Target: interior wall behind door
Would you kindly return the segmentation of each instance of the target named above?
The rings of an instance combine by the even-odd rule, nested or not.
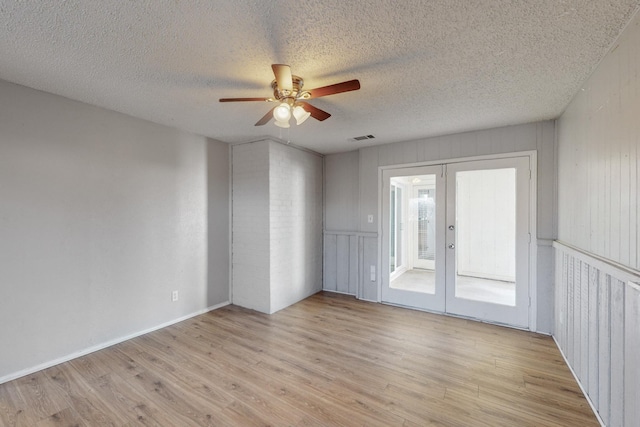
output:
[[[379,217],[379,168],[383,166],[412,164],[477,156],[509,153],[536,150],[538,162],[537,169],[537,292],[533,299],[537,301],[537,331],[551,333],[553,318],[553,298],[552,275],[553,255],[551,243],[554,238],[555,134],[555,125],[553,121],[540,122],[492,129],[363,148],[352,152],[325,156],[325,234],[337,232],[347,236],[356,236],[358,240],[358,263],[356,295],[360,298],[375,301],[379,301],[379,252],[378,243]],[[324,276],[325,283],[338,283],[349,279],[348,273],[338,273],[336,267],[325,263]],[[336,245],[328,245],[325,237],[325,254],[336,260],[345,258]],[[369,223],[369,215],[374,216]]]

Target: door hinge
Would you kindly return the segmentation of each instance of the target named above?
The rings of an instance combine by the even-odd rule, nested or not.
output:
[[[532,171],[530,168],[529,173],[529,180],[533,179],[532,178]]]
[[[528,300],[528,306],[531,307],[531,297],[529,297]]]

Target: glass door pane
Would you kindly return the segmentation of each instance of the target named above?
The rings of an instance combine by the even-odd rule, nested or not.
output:
[[[444,180],[441,166],[431,166],[384,171],[383,214],[383,223],[389,228],[383,231],[383,258],[388,259],[389,270],[382,272],[382,301],[419,308],[444,311],[444,226],[438,226],[438,222],[444,219],[444,198],[446,193],[442,191]]]

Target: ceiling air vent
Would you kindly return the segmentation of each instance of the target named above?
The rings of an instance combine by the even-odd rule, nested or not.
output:
[[[376,137],[372,135],[363,135],[365,136],[360,136],[352,138],[353,140],[357,141],[361,141],[370,139],[374,139]]]

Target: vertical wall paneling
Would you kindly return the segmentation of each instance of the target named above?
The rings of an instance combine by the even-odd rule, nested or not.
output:
[[[378,226],[378,153],[377,146],[359,150],[359,199],[360,203],[359,216],[359,231],[368,232],[378,232]],[[374,215],[374,220],[371,224],[367,220],[367,215]]]
[[[325,234],[324,239],[324,262],[323,285],[323,289],[329,291],[337,291],[337,258],[338,254],[337,249],[337,236],[332,234]]]
[[[325,230],[355,231],[359,229],[359,152],[353,152],[326,156],[324,160],[325,169],[324,180],[325,202],[324,206],[325,216]]]
[[[375,237],[367,237],[363,238],[363,267],[362,282],[363,282],[361,298],[370,301],[379,301],[378,292],[378,287],[380,271],[377,265],[378,247],[378,239],[376,235]],[[371,267],[373,266],[375,270],[374,272],[375,276],[371,281]]]
[[[585,385],[589,385],[589,334],[590,330],[589,317],[589,265],[584,262],[581,265],[580,281],[581,285],[581,304],[580,317],[581,331],[580,354],[581,380]]]
[[[349,286],[349,244],[350,240],[348,235],[338,235],[336,245],[337,245],[336,252],[338,254],[336,262],[337,278],[336,288],[338,292],[344,293],[348,293]]]
[[[559,242],[554,242],[556,265],[556,300],[554,337],[600,418],[606,426],[632,427],[640,425],[639,405],[640,369],[640,288],[634,283],[640,281],[640,272],[610,262],[604,259]]]
[[[349,238],[349,281],[347,293],[351,295],[357,295],[357,286],[359,271],[359,253],[358,236],[352,235]]]
[[[566,346],[567,351],[566,353],[569,360],[572,365],[575,366],[574,355],[574,338],[575,334],[574,329],[574,317],[575,305],[571,303],[567,305],[567,341]],[[567,301],[574,301],[574,267],[573,269],[574,260],[571,256],[567,261],[567,280],[566,284],[567,292]]]
[[[324,240],[324,269],[323,290],[348,294],[364,298],[360,288],[366,284],[364,280],[370,280],[369,269],[364,270],[363,260],[364,254],[365,240],[375,240],[376,233],[345,232],[341,231],[325,231]],[[366,250],[371,250],[368,245]],[[360,272],[366,272],[365,276]]]
[[[640,322],[637,321],[640,319],[640,285],[629,282],[626,287],[625,308],[625,361],[639,360],[640,356]],[[636,404],[625,406],[625,419],[629,425],[633,422],[640,423],[640,387],[640,365],[637,363],[627,363],[625,373],[625,389],[624,394],[626,399],[631,402],[636,402]]]
[[[563,319],[565,307],[564,300],[562,293],[563,288],[559,286],[554,286],[554,298],[555,302],[554,309],[554,319]],[[564,321],[559,321],[554,324],[553,333],[560,346],[564,346]],[[562,276],[564,272],[562,268],[554,268],[554,283],[559,283],[563,281]],[[558,266],[562,265],[560,260],[561,255],[558,251],[554,251],[554,265]]]
[[[638,176],[640,137],[640,95],[640,34],[640,13],[636,13],[612,48],[557,121],[558,170],[558,237],[562,242],[640,271],[639,241],[638,226],[640,222],[638,195],[640,191]]]
[[[625,402],[624,387],[624,373],[625,369],[624,348],[624,332],[625,320],[624,313],[625,305],[624,303],[625,283],[612,277],[611,284],[611,344],[610,348],[611,352],[611,384],[610,388],[611,398],[610,405],[611,409],[609,426],[613,427],[624,426],[624,410],[625,404],[634,405],[639,403]]]
[[[610,405],[611,392],[610,394],[611,349],[610,318],[610,276],[604,272],[599,272],[598,315],[599,322],[598,329],[598,340],[599,344],[598,351],[599,378],[598,401],[598,412],[607,425],[609,421]],[[562,286],[562,284],[557,285]]]
[[[588,385],[587,390],[595,406],[598,407],[598,400],[599,396],[598,389],[599,366],[597,354],[599,350],[598,329],[598,294],[599,290],[598,275],[598,270],[592,266],[588,266],[589,275],[588,296],[588,348],[585,350],[588,355]]]
[[[635,283],[640,280],[640,217],[638,196],[640,185],[639,177],[640,115],[640,28],[640,13],[636,13],[614,45],[557,121],[557,225],[559,242],[554,243],[557,261],[562,262],[556,269],[570,268],[569,263],[578,262],[589,265],[589,277],[586,293],[575,294],[576,278],[570,275],[556,274],[556,295],[567,293],[567,300],[556,301],[556,339],[604,424],[608,426],[640,426],[639,367],[638,332],[640,321]],[[570,322],[576,310],[588,310],[588,334],[573,325],[563,329],[564,322]],[[566,315],[562,310],[566,303]]]
[[[555,286],[556,289],[560,297],[557,301],[559,305],[558,315],[554,318],[557,320],[556,327],[560,335],[563,348],[567,348],[568,326],[567,318],[569,318],[567,301],[568,297],[568,291],[567,287],[559,286]],[[555,283],[568,283],[568,255],[560,252],[556,250],[556,272],[559,271],[559,278]]]

